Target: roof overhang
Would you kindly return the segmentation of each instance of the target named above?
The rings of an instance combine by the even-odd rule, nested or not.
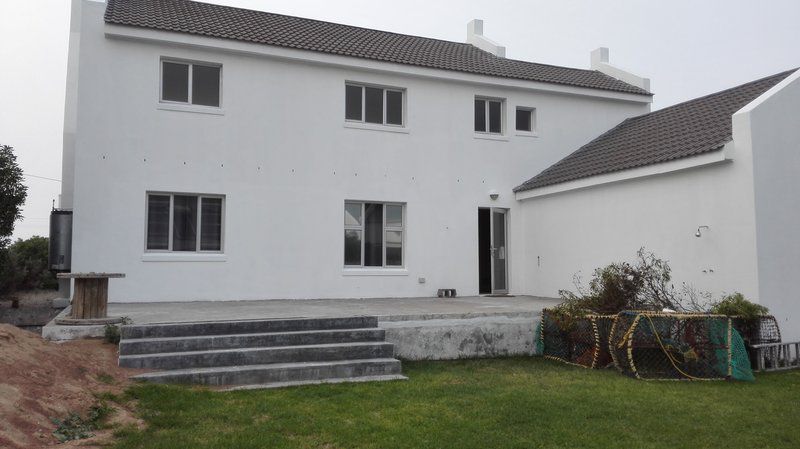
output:
[[[142,41],[152,43],[228,52],[313,64],[424,78],[428,78],[508,88],[549,92],[561,94],[593,97],[648,104],[652,102],[652,95],[637,94],[550,83],[468,73],[403,64],[282,47],[171,31],[166,31],[134,26],[104,23],[104,33],[107,38]]]
[[[732,162],[732,142],[728,142],[716,150],[704,153],[696,156],[640,167],[583,178],[572,181],[515,192],[515,199],[519,201],[589,188],[597,186],[635,179],[651,177],[668,173]]]

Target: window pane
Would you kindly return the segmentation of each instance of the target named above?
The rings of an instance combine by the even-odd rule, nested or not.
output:
[[[354,265],[361,266],[361,251],[362,231],[358,230],[345,230],[344,239],[344,261],[345,265]]]
[[[486,120],[485,101],[476,99],[474,103],[475,103],[474,121],[474,128],[476,132],[486,132]]]
[[[214,67],[198,65],[193,65],[192,72],[192,104],[218,107],[220,104],[220,67]]]
[[[345,226],[360,226],[362,222],[361,212],[362,208],[362,203],[345,203]]]
[[[168,250],[169,238],[169,227],[170,197],[167,195],[149,195],[148,198],[146,250]]]
[[[362,86],[356,86],[346,85],[346,105],[345,118],[348,120],[355,120],[362,121]]]
[[[162,100],[181,102],[188,102],[188,72],[189,68],[187,64],[168,62],[162,62]]]
[[[222,198],[201,198],[201,238],[200,249],[206,251],[221,251],[222,214]]]
[[[190,196],[174,195],[173,200],[173,251],[196,251],[197,223],[197,196]]]
[[[398,231],[386,231],[386,266],[402,266],[402,232]]]
[[[529,110],[517,109],[516,114],[516,130],[523,131],[531,131],[531,111]]]
[[[386,205],[386,227],[402,227],[402,213],[403,207],[400,205]]]
[[[364,261],[364,266],[383,266],[382,258],[383,214],[383,204],[365,203]]]
[[[369,123],[374,123],[383,124],[383,89],[369,87],[365,87],[365,121]]]
[[[387,105],[386,110],[386,124],[402,125],[402,92],[394,91],[386,91],[386,98]]]
[[[501,102],[495,101],[489,101],[489,132],[494,133],[501,133]]]

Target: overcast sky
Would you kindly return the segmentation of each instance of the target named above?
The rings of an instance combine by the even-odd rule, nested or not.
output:
[[[680,0],[658,1],[648,0],[580,1],[558,0],[477,1],[459,0],[411,0],[386,2],[371,0],[211,0],[211,2],[429,37],[464,42],[467,22],[474,18],[484,19],[484,35],[506,46],[509,58],[588,69],[590,50],[602,46],[611,48],[611,63],[652,80],[651,87],[655,94],[653,110],[778,72],[800,66],[800,0]],[[64,96],[69,20],[69,0],[0,0],[0,143],[14,146],[30,189],[23,220],[16,223],[15,236],[47,235],[49,211],[60,190],[60,182],[35,177],[60,179]]]

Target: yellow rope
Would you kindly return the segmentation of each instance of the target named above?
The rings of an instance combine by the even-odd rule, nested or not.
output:
[[[650,324],[657,341],[670,362],[676,370],[688,378],[695,380],[701,380],[702,378],[695,377],[690,375],[682,370],[677,366],[676,361],[666,348],[662,342],[654,324],[650,316],[648,315],[644,315],[648,320]]]

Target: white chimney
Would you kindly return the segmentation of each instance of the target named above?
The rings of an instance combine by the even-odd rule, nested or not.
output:
[[[643,89],[650,92],[650,79],[638,76],[631,73],[618,67],[614,66],[609,63],[609,49],[605,47],[601,47],[592,51],[590,57],[590,66],[592,70],[595,70],[632,85]]]
[[[466,42],[476,47],[500,57],[505,57],[506,48],[483,36],[483,20],[477,19],[472,19],[467,26],[467,38]]]

